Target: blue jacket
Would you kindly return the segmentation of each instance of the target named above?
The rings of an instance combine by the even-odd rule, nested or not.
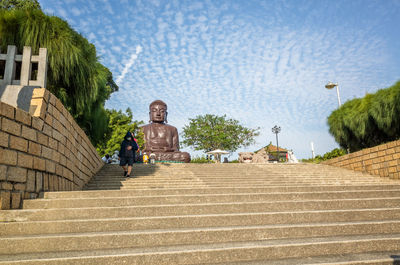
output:
[[[135,157],[134,154],[137,149],[138,151],[138,146],[136,142],[135,143],[134,138],[131,132],[127,132],[122,143],[121,144],[121,148],[119,153],[119,157]],[[127,150],[127,147],[130,146],[133,148],[131,150]],[[126,139],[131,136],[131,140]]]

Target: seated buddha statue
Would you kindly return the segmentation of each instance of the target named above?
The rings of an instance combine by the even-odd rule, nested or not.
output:
[[[179,152],[179,135],[176,127],[167,124],[167,104],[160,100],[156,100],[151,103],[149,108],[150,124],[144,125],[142,129],[144,133],[145,141],[145,146],[143,152],[149,156],[154,153],[156,161],[169,161],[190,162],[190,154],[186,152]]]

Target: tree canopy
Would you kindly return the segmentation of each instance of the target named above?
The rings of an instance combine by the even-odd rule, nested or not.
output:
[[[233,152],[242,146],[245,147],[255,143],[255,137],[259,135],[258,128],[255,129],[247,128],[239,124],[239,121],[232,119],[227,119],[226,115],[222,116],[218,116],[209,114],[204,115],[200,115],[193,119],[189,119],[190,121],[189,125],[184,126],[182,135],[184,139],[182,142],[184,145],[193,147],[196,150],[201,150],[206,152],[217,149],[221,149]]]
[[[94,144],[99,143],[107,129],[108,117],[104,107],[105,102],[113,91],[117,91],[118,87],[113,80],[112,73],[98,61],[95,46],[80,34],[71,28],[67,22],[59,17],[46,15],[40,9],[39,2],[32,0],[1,1],[2,7],[0,11],[0,46],[2,51],[6,50],[8,45],[16,45],[20,53],[24,46],[32,46],[32,52],[37,54],[40,48],[45,47],[48,51],[47,89],[58,97],[90,138]],[[30,6],[39,8],[24,8]]]
[[[0,8],[3,9],[9,10],[14,9],[41,9],[39,2],[36,0],[0,0]]]
[[[351,100],[342,105],[339,109],[335,110],[328,118],[329,131],[334,137],[336,141],[341,147],[345,149],[349,148],[352,152],[378,145],[386,142],[395,140],[400,138],[400,81],[391,87],[380,90],[373,94],[368,94],[363,98],[359,98]]]
[[[138,141],[138,146],[142,149],[144,145],[144,135],[142,131],[139,126],[143,124],[143,122],[133,121],[133,115],[129,107],[124,114],[122,111],[110,110],[106,110],[108,114],[109,118],[108,129],[104,136],[104,141],[97,143],[97,149],[98,153],[102,156],[106,154],[112,155],[115,151],[119,151],[120,145],[128,131],[134,133],[135,137]]]

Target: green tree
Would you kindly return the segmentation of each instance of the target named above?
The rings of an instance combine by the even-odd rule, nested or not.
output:
[[[346,151],[346,150],[340,148],[336,148],[332,150],[331,151],[324,154],[322,158],[323,158],[324,161],[327,160],[337,157],[339,157],[347,154]]]
[[[41,9],[39,2],[36,0],[1,0],[0,3],[0,8],[3,9],[11,10],[12,9]]]
[[[106,154],[112,155],[115,151],[119,151],[121,142],[123,141],[124,137],[128,131],[134,133],[135,137],[138,141],[139,147],[142,149],[144,146],[144,135],[140,127],[144,122],[133,121],[133,116],[132,111],[128,108],[124,114],[122,111],[110,110],[106,110],[107,114],[109,117],[108,125],[107,126],[108,128],[105,134],[104,133],[103,141],[97,144],[97,149],[98,153],[102,156]]]
[[[95,46],[77,32],[71,28],[67,22],[58,17],[46,15],[39,9],[18,9],[19,5],[31,3],[34,7],[35,1],[10,1],[8,6],[3,0],[4,7],[11,6],[11,10],[0,9],[0,46],[2,51],[6,50],[8,45],[16,45],[20,53],[24,46],[31,46],[34,53],[38,53],[40,47],[45,47],[48,51],[47,89],[59,98],[90,138],[95,146],[101,139],[107,129],[108,120],[104,107],[105,102],[109,97],[111,93],[118,90],[118,86],[113,81],[112,73],[98,61]]]
[[[380,90],[373,94],[368,94],[364,97],[351,100],[342,105],[339,109],[335,110],[328,118],[329,131],[334,137],[337,143],[344,149],[348,148],[352,151],[356,151],[378,145],[386,142],[395,140],[400,138],[400,82],[388,88]]]
[[[222,116],[208,114],[206,115],[200,115],[193,119],[189,119],[190,123],[183,128],[183,133],[182,135],[184,139],[182,142],[184,145],[193,147],[196,150],[202,150],[206,152],[217,149],[221,149],[233,152],[242,146],[245,147],[255,143],[254,138],[259,135],[259,128],[253,129],[247,128],[239,124],[239,121],[232,119],[227,119],[226,115]]]

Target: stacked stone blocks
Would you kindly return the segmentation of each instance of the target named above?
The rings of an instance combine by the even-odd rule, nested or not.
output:
[[[42,191],[60,191],[81,190],[86,183],[91,179],[104,164],[86,135],[60,101],[52,94],[44,88],[34,89],[29,113],[0,101],[0,209],[14,209],[22,207],[22,199],[37,198]]]
[[[366,172],[370,174],[375,175],[382,177],[388,177],[394,179],[400,179],[400,140],[398,140],[370,148],[366,149],[343,156],[332,159],[324,162],[324,164],[345,168],[357,171]]]

